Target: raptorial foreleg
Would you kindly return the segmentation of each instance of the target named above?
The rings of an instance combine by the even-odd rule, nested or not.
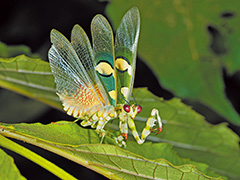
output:
[[[144,142],[146,138],[151,132],[155,131],[159,131],[156,133],[159,134],[162,130],[162,123],[161,119],[159,115],[159,111],[158,110],[154,108],[151,113],[149,118],[148,119],[145,127],[142,132],[141,138]],[[158,128],[154,128],[155,125],[156,127],[156,121],[158,125]]]
[[[140,138],[136,129],[135,123],[134,122],[132,118],[129,118],[128,121],[128,125],[132,133],[138,144],[140,144],[144,143],[145,140],[148,135],[152,132],[156,130],[158,130],[158,133],[160,133],[162,129],[162,124],[161,119],[159,115],[159,113],[157,109],[153,109],[146,123],[146,125],[142,132],[141,137],[142,138]],[[158,124],[158,128],[154,128],[155,125],[156,127],[156,121]]]

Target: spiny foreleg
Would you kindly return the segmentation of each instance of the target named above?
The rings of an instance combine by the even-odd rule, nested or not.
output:
[[[159,131],[156,133],[159,134],[162,130],[162,123],[161,119],[159,115],[159,111],[157,109],[153,109],[151,113],[149,118],[148,119],[145,127],[142,132],[141,138],[144,142],[146,138],[151,132],[155,131]],[[155,125],[156,127],[156,121],[158,125],[158,128],[154,128]]]
[[[132,133],[138,144],[140,144],[144,143],[145,140],[148,135],[152,132],[156,130],[160,133],[162,129],[162,124],[161,119],[159,115],[159,113],[157,109],[153,109],[146,123],[146,125],[142,132],[141,137],[142,138],[140,138],[136,129],[136,127],[134,122],[132,118],[129,118],[128,121],[128,125]],[[156,127],[156,121],[158,124],[158,128],[154,128],[155,125]]]

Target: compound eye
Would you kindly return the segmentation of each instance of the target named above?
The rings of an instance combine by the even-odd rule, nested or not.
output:
[[[123,106],[123,108],[125,111],[125,112],[129,113],[130,111],[130,106],[126,104]]]
[[[137,113],[140,113],[142,109],[143,108],[139,105],[138,104]]]

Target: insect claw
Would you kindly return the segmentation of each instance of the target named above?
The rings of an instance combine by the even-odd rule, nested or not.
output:
[[[117,137],[114,138],[116,143],[120,146],[118,147],[122,147],[123,145],[124,149],[126,147],[126,143],[124,142],[124,138],[122,133],[121,135],[120,135],[116,138]]]
[[[158,132],[155,134],[159,134],[162,130],[162,126],[158,128],[151,128],[150,131],[152,133],[156,131]]]
[[[156,134],[159,134],[162,130],[162,126],[158,128],[158,133]]]

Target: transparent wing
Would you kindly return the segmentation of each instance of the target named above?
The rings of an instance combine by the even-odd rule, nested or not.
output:
[[[91,51],[83,48],[83,56],[81,60],[79,58],[77,54],[70,43],[61,33],[56,30],[51,30],[51,41],[53,45],[49,51],[49,60],[52,71],[55,78],[56,87],[57,93],[63,103],[65,110],[70,114],[72,114],[77,117],[81,109],[88,109],[94,107],[103,108],[108,102],[104,98],[102,94],[97,87],[98,83],[92,80],[90,74],[91,70],[85,69],[81,61],[85,60],[88,61],[92,61]],[[88,44],[84,45],[88,47]]]
[[[115,106],[116,100],[116,79],[114,61],[114,49],[113,34],[112,29],[107,20],[101,15],[96,15],[93,19],[91,25],[91,29],[93,45],[94,60],[96,67],[96,69],[111,99],[111,104]]]
[[[104,86],[100,80],[96,72],[94,61],[94,56],[89,39],[84,31],[79,25],[75,25],[73,28],[71,36],[71,43],[76,53],[77,53],[78,57],[87,73],[90,80],[91,84],[93,84],[96,89],[96,86],[104,99],[105,103],[105,104],[109,105],[109,98],[104,87]]]
[[[138,42],[140,27],[140,15],[138,9],[134,7],[128,11],[123,18],[118,28],[116,33],[115,48],[115,63],[117,71],[117,76],[120,80],[120,85],[119,83],[117,87],[118,97],[117,102],[120,103],[125,103],[125,99],[126,100],[128,101],[131,95],[132,90],[134,81],[135,73],[137,44]]]

